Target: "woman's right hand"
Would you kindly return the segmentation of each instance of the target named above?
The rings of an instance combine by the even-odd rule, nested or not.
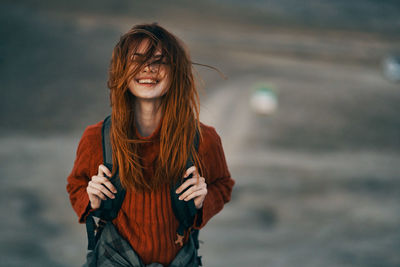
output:
[[[106,195],[110,198],[114,199],[115,197],[113,193],[117,193],[115,188],[108,178],[103,175],[106,174],[109,178],[112,175],[110,171],[107,167],[102,164],[98,168],[98,174],[92,177],[88,184],[86,190],[88,194],[91,206],[92,209],[96,209],[100,207],[101,203],[101,200],[106,200]]]

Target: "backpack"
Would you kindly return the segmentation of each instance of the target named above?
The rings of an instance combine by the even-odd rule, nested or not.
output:
[[[106,200],[102,200],[100,207],[88,215],[86,221],[86,226],[88,241],[89,256],[93,251],[102,233],[104,226],[116,218],[124,200],[126,192],[124,188],[122,187],[117,170],[116,174],[108,180],[116,187],[117,192],[114,199],[107,198]],[[189,231],[190,239],[194,244],[197,260],[200,266],[202,266],[201,260],[201,256],[197,256],[197,251],[199,248],[199,239],[198,241],[199,230],[190,228],[194,223],[195,216],[197,212],[193,198],[189,201],[178,200],[180,194],[176,194],[176,190],[183,182],[192,177],[192,174],[182,181],[180,180],[174,185],[170,185],[170,194],[173,211],[175,216],[179,222],[179,226],[177,230],[177,242],[182,242],[180,246],[184,245],[182,241],[185,231]],[[111,116],[109,115],[104,119],[102,129],[102,137],[103,157],[104,165],[112,172],[112,150],[110,138]],[[190,154],[186,163],[186,169],[194,165]],[[193,144],[198,151],[199,137],[197,132]],[[94,217],[99,218],[97,226]]]

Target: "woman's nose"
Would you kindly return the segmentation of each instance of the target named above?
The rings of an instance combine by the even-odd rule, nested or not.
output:
[[[156,69],[154,65],[152,64],[146,64],[143,70],[145,72],[156,72]]]

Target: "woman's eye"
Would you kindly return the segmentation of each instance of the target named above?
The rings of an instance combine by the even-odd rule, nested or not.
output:
[[[161,60],[163,59],[159,59],[154,61],[150,64],[166,64]]]
[[[136,57],[132,57],[132,61],[135,62],[139,63],[143,63],[145,61],[141,58],[139,58],[135,56]]]
[[[147,64],[150,65],[158,65],[167,64],[164,60],[163,58],[156,58],[158,59],[149,60]],[[133,62],[135,62],[139,64],[145,64],[146,62],[144,57],[136,55],[133,55],[131,58]]]

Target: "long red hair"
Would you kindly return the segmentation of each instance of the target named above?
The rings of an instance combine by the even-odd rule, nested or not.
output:
[[[180,40],[157,23],[136,25],[122,36],[113,51],[109,74],[108,86],[110,90],[110,96],[112,111],[111,141],[113,152],[113,166],[118,166],[119,176],[123,187],[149,191],[157,188],[166,183],[173,183],[182,178],[188,156],[192,155],[195,166],[201,171],[201,163],[193,143],[197,131],[201,137],[199,117],[199,99],[192,71],[192,65],[189,54]],[[169,67],[170,86],[161,101],[162,119],[160,133],[160,150],[152,179],[144,179],[138,151],[138,145],[143,142],[136,136],[134,106],[135,97],[128,89],[129,82],[143,67],[144,63],[149,61],[156,50],[161,48],[163,59]],[[133,68],[131,57],[144,39],[150,40],[142,65],[136,64],[137,68]],[[113,168],[113,175],[118,169]]]

